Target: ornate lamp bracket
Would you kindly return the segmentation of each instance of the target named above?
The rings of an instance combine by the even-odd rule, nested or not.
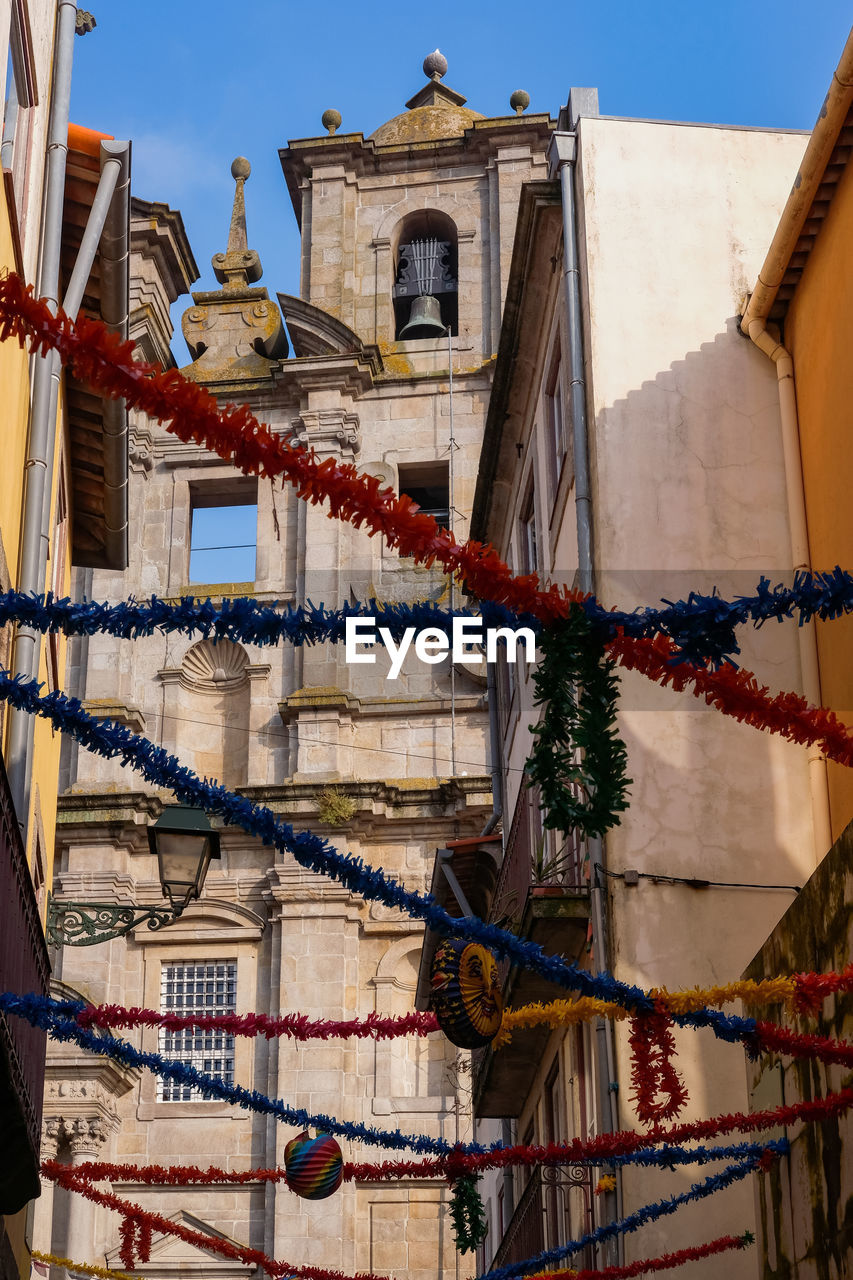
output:
[[[53,945],[87,946],[101,943],[127,934],[144,921],[150,930],[158,930],[174,923],[182,913],[183,907],[165,906],[141,907],[130,904],[83,902],[68,900],[59,901],[49,895],[46,928],[46,940]]]

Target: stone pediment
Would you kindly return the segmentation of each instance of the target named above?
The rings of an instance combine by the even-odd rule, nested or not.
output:
[[[177,922],[164,931],[151,931],[143,927],[134,932],[134,941],[142,945],[182,945],[198,943],[220,944],[228,942],[253,942],[259,940],[265,928],[265,920],[255,912],[237,903],[206,896],[199,900],[192,902]]]
[[[377,350],[371,346],[367,347],[358,334],[341,321],[306,300],[283,293],[277,293],[278,302],[291,339],[294,355],[299,358],[344,354],[352,354]]]
[[[222,1278],[244,1276],[251,1273],[254,1269],[235,1260],[229,1260],[212,1251],[192,1244],[168,1233],[154,1231],[149,1262],[135,1265],[132,1271],[144,1275],[148,1267],[159,1275],[180,1276],[196,1274],[203,1271],[206,1275],[212,1273]],[[184,1210],[179,1210],[173,1214],[165,1215],[169,1221],[187,1229],[236,1245],[240,1243],[202,1219]],[[106,1252],[107,1264],[110,1268],[124,1269],[119,1256],[121,1246],[117,1245]]]

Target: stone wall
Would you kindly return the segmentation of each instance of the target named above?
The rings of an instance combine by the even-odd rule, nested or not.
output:
[[[794,1125],[786,1131],[792,1153],[758,1178],[757,1199],[762,1280],[840,1280],[853,1274],[853,1122],[849,1113],[816,1124]],[[840,971],[850,963],[853,946],[853,827],[847,827],[745,971],[744,977],[757,979],[805,971]],[[851,1084],[850,1069],[767,1054],[748,1066],[751,1110],[816,1098]],[[853,1036],[853,995],[828,997],[819,1016],[794,1019],[771,1008],[748,1009],[753,1016],[792,1027],[798,1031],[850,1041]]]

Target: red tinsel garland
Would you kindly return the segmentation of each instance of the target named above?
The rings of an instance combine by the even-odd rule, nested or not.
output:
[[[632,1053],[631,1081],[637,1114],[642,1123],[673,1119],[680,1112],[688,1099],[688,1093],[672,1061],[676,1051],[670,1015],[659,1006],[653,1013],[635,1016],[632,1020],[629,1040]]]
[[[694,667],[686,663],[672,664],[672,646],[666,638],[658,636],[653,639],[628,638],[621,634],[608,643],[608,652],[618,663],[678,692],[688,690],[714,708],[739,721],[780,735],[793,742],[803,745],[817,744],[828,758],[848,767],[853,765],[853,735],[831,710],[812,706],[800,695],[790,692],[772,695],[766,686],[761,686],[752,672],[726,665],[717,671]]]
[[[799,1034],[789,1029],[764,1021],[758,1021],[756,1025],[755,1045],[762,1050],[775,1050],[787,1056],[817,1059],[826,1065],[833,1064],[853,1066],[853,1043],[810,1034]]]
[[[620,1280],[645,1274],[651,1272],[675,1268],[686,1262],[700,1259],[734,1249],[744,1249],[755,1241],[748,1233],[742,1236],[723,1236],[702,1245],[689,1247],[651,1259],[645,1259],[618,1266],[611,1266],[598,1269],[558,1270],[546,1272],[548,1280],[603,1280]]]
[[[261,1251],[218,1237],[214,1237],[190,1229],[108,1192],[100,1190],[79,1176],[76,1169],[49,1160],[42,1163],[42,1174],[67,1190],[75,1192],[89,1200],[120,1213],[124,1219],[120,1232],[122,1251],[120,1256],[124,1266],[132,1268],[135,1264],[136,1251],[149,1250],[153,1231],[172,1235],[200,1249],[215,1252],[226,1258],[260,1268],[275,1280],[285,1277],[298,1276],[310,1280],[381,1280],[374,1273],[361,1273],[351,1278],[344,1273],[312,1266],[284,1263],[271,1259]]]
[[[44,353],[53,348],[80,380],[149,414],[182,440],[204,446],[247,474],[285,478],[296,487],[299,496],[312,503],[329,502],[329,514],[384,536],[392,547],[428,566],[438,561],[446,572],[465,579],[476,596],[494,600],[520,611],[535,610],[546,621],[565,615],[569,600],[579,596],[553,587],[541,592],[536,574],[516,578],[491,546],[473,542],[462,544],[408,498],[381,486],[378,479],[359,473],[355,467],[329,458],[321,462],[311,450],[295,447],[260,422],[245,405],[220,408],[209,391],[185,378],[175,370],[164,371],[156,365],[133,362],[131,343],[122,343],[100,323],[83,317],[72,323],[62,312],[55,316],[13,272],[0,281],[0,340],[10,336]]]
[[[794,975],[795,991],[794,1005],[800,1012],[809,1013],[819,1010],[825,997],[835,992],[853,993],[853,963],[849,963],[840,973],[831,972],[827,974],[805,973]]]
[[[515,577],[491,546],[472,541],[462,544],[403,495],[398,498],[390,488],[382,489],[378,480],[332,458],[320,462],[313,451],[296,448],[261,423],[246,406],[220,408],[212,395],[175,371],[133,361],[131,343],[122,343],[100,323],[81,316],[75,324],[60,312],[56,317],[13,272],[0,279],[0,340],[10,336],[42,353],[54,348],[79,379],[159,420],[181,440],[204,446],[247,474],[286,478],[306,501],[329,504],[329,515],[382,535],[401,553],[428,567],[434,563],[467,584],[474,596],[495,601],[518,611],[533,613],[546,623],[565,617],[572,601],[583,599],[580,593],[554,587],[541,591],[537,574]],[[619,635],[607,648],[617,661],[675,689],[688,689],[727,715],[806,745],[816,742],[830,759],[853,766],[853,737],[830,711],[812,707],[796,694],[769,695],[751,673],[728,667],[713,671],[670,662],[677,652],[668,639],[638,640]]]
[[[433,1013],[417,1012],[391,1017],[370,1013],[364,1019],[335,1020],[321,1019],[313,1020],[302,1014],[290,1014],[275,1018],[256,1013],[215,1015],[164,1013],[136,1007],[128,1008],[117,1005],[99,1005],[87,1007],[74,1015],[76,1021],[83,1027],[96,1026],[105,1029],[132,1028],[140,1026],[157,1026],[172,1031],[188,1028],[218,1029],[237,1036],[253,1037],[263,1035],[269,1038],[287,1036],[302,1041],[340,1037],[384,1039],[412,1034],[427,1035],[438,1030],[438,1023]]]
[[[577,1163],[607,1164],[608,1159],[658,1145],[713,1138],[735,1132],[755,1132],[803,1121],[812,1123],[843,1112],[853,1106],[853,1086],[819,1099],[802,1101],[751,1113],[736,1113],[666,1126],[655,1125],[645,1133],[626,1131],[601,1134],[590,1140],[575,1139],[568,1143],[506,1147],[480,1154],[453,1153],[443,1157],[431,1157],[420,1160],[345,1164],[344,1179],[350,1181],[371,1181],[383,1178],[453,1178],[469,1172],[535,1164],[553,1165]],[[284,1172],[275,1168],[234,1172],[211,1168],[205,1170],[192,1166],[138,1166],[105,1162],[87,1162],[75,1167],[70,1173],[82,1182],[107,1180],[162,1185],[208,1185],[280,1180]],[[53,1176],[54,1167],[68,1174],[67,1168],[46,1160],[42,1167],[47,1177]]]

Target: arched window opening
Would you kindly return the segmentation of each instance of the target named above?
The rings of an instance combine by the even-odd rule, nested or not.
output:
[[[452,219],[437,210],[425,210],[410,215],[402,221],[397,230],[394,247],[395,281],[392,292],[394,309],[396,340],[424,339],[458,331],[458,243],[456,227]]]

